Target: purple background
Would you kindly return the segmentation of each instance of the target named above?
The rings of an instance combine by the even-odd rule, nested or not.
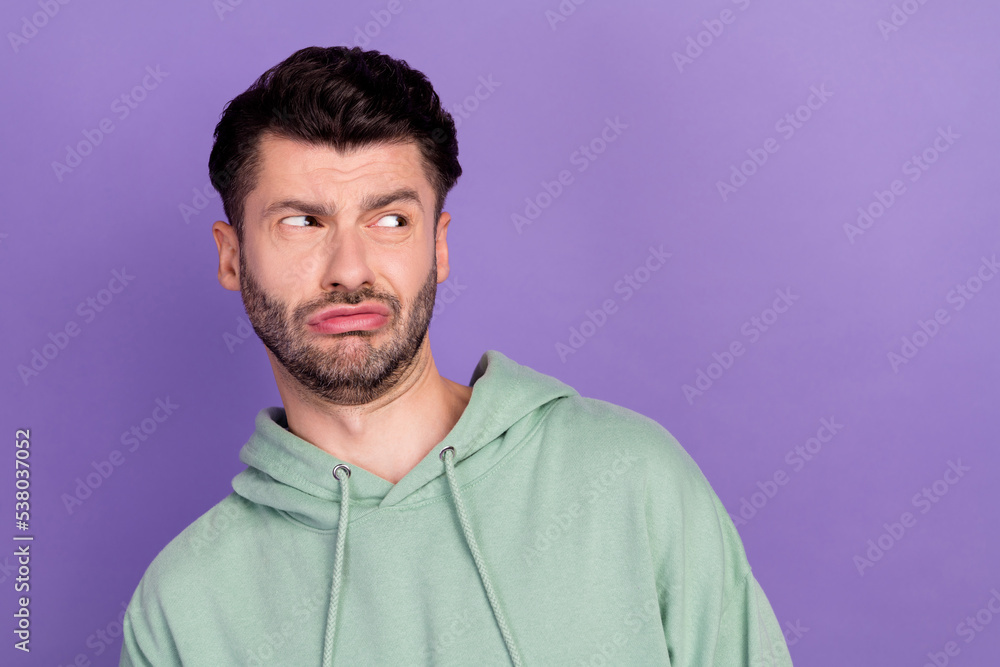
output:
[[[1000,582],[997,326],[1000,284],[982,264],[998,252],[998,10],[993,2],[897,2],[886,0],[830,4],[784,1],[564,2],[565,20],[549,24],[559,2],[402,2],[394,15],[383,0],[338,7],[328,2],[192,1],[161,3],[14,0],[3,4],[0,265],[3,288],[2,427],[8,443],[16,428],[31,428],[32,653],[12,650],[13,557],[0,556],[2,662],[13,664],[117,664],[120,639],[98,654],[98,630],[111,628],[149,562],[173,536],[228,493],[257,410],[280,402],[260,341],[240,338],[243,304],[216,281],[217,255],[209,225],[224,214],[218,196],[204,197],[212,131],[224,104],[270,67],[305,45],[361,44],[403,59],[427,75],[458,120],[463,176],[449,198],[452,284],[440,288],[430,341],[441,374],[465,384],[482,353],[490,348],[600,398],[653,417],[674,434],[703,470],[738,523],[752,565],[781,622],[808,628],[790,648],[799,665],[922,665],[952,641],[959,650],[950,665],[995,665],[1000,651],[1000,620],[984,609]],[[125,461],[70,513],[62,499],[118,448]],[[132,453],[119,437],[168,398],[179,407]],[[89,136],[106,117],[114,127],[73,170],[56,175],[53,165]],[[19,371],[72,321],[80,329],[37,374],[23,381]],[[845,231],[897,178],[905,189],[867,230]],[[844,425],[808,462],[785,457],[816,435],[823,417]],[[0,516],[13,536],[13,446],[6,445]],[[951,461],[969,468],[935,503],[913,498],[942,478]],[[746,160],[768,159],[724,198],[718,185]],[[855,561],[880,539],[892,547],[861,574]],[[518,232],[511,215],[525,215],[526,197],[546,207]],[[913,336],[940,308],[948,319],[932,337]],[[898,540],[882,534],[906,511],[916,520]],[[926,150],[933,163],[914,181],[905,163]],[[553,200],[540,195],[563,169],[573,178]],[[672,255],[657,271],[643,269],[652,245]],[[119,294],[101,293],[121,269],[135,278]],[[797,300],[774,320],[775,290],[790,290]],[[923,345],[894,368],[888,354],[902,354],[903,336]],[[609,144],[598,139],[609,117],[627,125]],[[744,352],[725,367],[710,365],[736,340]],[[714,375],[711,388],[686,398],[700,371]],[[977,614],[993,622],[964,633],[958,624]],[[803,121],[793,134],[777,121],[797,112]],[[940,129],[953,135],[945,153],[932,148]],[[626,300],[623,277],[646,281]],[[78,304],[111,296],[100,313]],[[583,325],[611,298],[614,312]],[[812,86],[830,95],[808,108]],[[594,161],[573,153],[593,141]],[[971,301],[951,291],[970,281]],[[561,359],[557,344],[580,346]],[[750,318],[772,322],[764,332]]]

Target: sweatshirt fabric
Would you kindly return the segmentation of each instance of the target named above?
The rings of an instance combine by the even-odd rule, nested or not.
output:
[[[289,432],[283,408],[267,407],[258,413],[252,435],[239,454],[247,467],[232,480],[233,491],[171,540],[147,568],[127,607],[120,664],[165,666],[496,665],[558,666],[634,665],[783,667],[792,664],[781,628],[749,564],[735,526],[699,468],[671,434],[653,419],[605,401],[584,397],[565,383],[488,349],[471,375],[472,399],[449,434],[396,484],[329,454]]]

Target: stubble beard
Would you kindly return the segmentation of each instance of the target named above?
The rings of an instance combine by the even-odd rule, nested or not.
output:
[[[378,291],[369,286],[352,293],[328,292],[296,308],[291,314],[287,304],[267,294],[249,270],[242,250],[240,256],[240,275],[241,295],[249,319],[257,335],[292,378],[308,393],[324,401],[340,405],[363,405],[373,402],[391,390],[411,367],[427,333],[436,298],[436,254],[427,277],[415,298],[405,322],[401,320],[402,307],[398,298],[391,294]],[[305,322],[320,309],[334,305],[355,305],[364,301],[376,301],[388,307],[390,312],[389,328],[333,334],[319,334],[309,331]],[[375,347],[370,341],[376,335],[389,337],[381,346]],[[316,344],[308,340],[323,338]]]

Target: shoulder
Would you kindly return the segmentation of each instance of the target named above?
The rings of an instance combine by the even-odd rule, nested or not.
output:
[[[258,509],[233,491],[191,523],[165,545],[148,566],[138,586],[148,594],[155,591],[158,595],[170,597],[172,591],[188,593],[197,582],[211,582],[226,561],[225,555],[240,549],[248,539],[252,516]]]
[[[244,549],[254,507],[233,492],[211,507],[166,544],[148,566],[136,587],[126,610],[123,626],[121,665],[182,664],[181,655],[176,633],[205,621],[196,610],[204,609],[206,602],[211,602],[219,584],[231,584],[233,578],[230,555]]]
[[[676,440],[659,422],[643,414],[623,406],[603,400],[579,395],[562,397],[556,401],[549,418],[563,420],[564,425],[591,430],[596,429],[603,437],[637,437],[660,446],[671,440],[676,446]]]
[[[707,481],[694,460],[670,431],[657,421],[634,410],[603,400],[576,395],[557,400],[547,418],[548,427],[561,433],[558,441],[573,449],[576,456],[598,455],[611,453],[628,458],[634,463],[639,463],[646,474],[660,480],[686,484],[707,485]]]
[[[720,499],[696,462],[669,430],[652,418],[622,406],[598,399],[575,396],[560,399],[547,418],[553,436],[544,446],[559,442],[557,449],[564,450],[564,464],[571,467],[581,460],[603,461],[609,481],[624,491],[637,505],[642,506],[650,539],[661,553],[668,553],[684,542],[706,548],[721,569],[726,562],[728,585],[734,585],[750,570],[742,542]]]

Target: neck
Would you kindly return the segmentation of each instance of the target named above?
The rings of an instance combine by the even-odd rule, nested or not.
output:
[[[471,398],[472,388],[443,378],[438,372],[431,353],[428,335],[415,356],[413,362],[394,387],[376,401],[363,405],[346,405],[332,404],[304,391],[272,355],[268,353],[285,410],[289,429],[295,435],[345,462],[362,468],[394,484],[400,480],[448,434],[457,422]]]

